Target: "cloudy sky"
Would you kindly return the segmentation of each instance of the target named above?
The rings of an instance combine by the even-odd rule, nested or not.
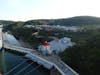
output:
[[[17,21],[19,20],[24,21],[32,19],[49,19],[62,18],[66,18],[76,16],[80,16],[84,15],[95,16],[100,17],[100,0],[0,0],[0,20],[13,20]]]

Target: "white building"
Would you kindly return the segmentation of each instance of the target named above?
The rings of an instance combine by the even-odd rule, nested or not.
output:
[[[74,44],[75,43],[71,42],[71,38],[65,37],[63,38],[62,38],[58,40],[54,40],[50,42],[50,45],[54,52],[57,53],[62,52],[67,48],[73,46]]]
[[[23,26],[23,28],[31,28],[35,26],[32,25],[27,25]]]
[[[48,42],[46,41],[42,43],[38,48],[38,50],[42,52],[43,55],[51,54],[52,52],[52,50]]]
[[[54,40],[50,42],[49,43],[45,42],[41,45],[38,47],[39,51],[43,52],[41,53],[45,55],[47,54],[58,53],[62,52],[67,48],[72,46],[76,43],[71,42],[71,39],[67,37],[63,37],[65,38],[62,38],[58,40]]]

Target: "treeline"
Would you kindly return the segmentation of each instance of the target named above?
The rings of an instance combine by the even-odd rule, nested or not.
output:
[[[78,26],[91,25],[100,25],[100,18],[96,17],[88,16],[79,16],[75,17],[68,18],[54,19],[41,19],[35,20],[31,20],[24,22],[20,22],[24,24],[22,25],[48,25],[46,24],[51,25],[58,25],[71,26]],[[13,23],[13,24],[18,22],[10,21],[5,21],[1,20],[0,23],[2,24],[6,24],[4,25],[8,24],[6,25],[11,24]]]
[[[79,75],[99,75],[100,73],[100,44],[100,29],[98,29],[93,30],[88,30],[84,32],[75,32],[77,33],[69,32],[67,34],[67,32],[58,31],[57,34],[58,32],[61,34],[58,36],[67,36],[71,38],[73,38],[71,39],[77,43],[77,45],[71,48],[67,49],[62,53],[60,54],[63,61],[67,63],[69,65],[79,73],[81,74]],[[93,17],[88,16],[84,16],[80,17],[75,17],[67,19],[59,19],[53,20],[55,19],[49,20],[32,20],[25,22],[16,22],[12,23],[9,25],[4,27],[5,32],[6,31],[10,31],[19,39],[21,39],[29,43],[34,47],[37,47],[43,39],[44,42],[45,39],[48,40],[47,36],[49,36],[48,33],[50,32],[41,31],[39,35],[42,35],[46,37],[42,38],[37,38],[34,36],[32,36],[32,32],[33,33],[37,31],[32,28],[25,29],[24,30],[23,25],[33,24],[31,25],[47,24],[53,25],[54,24],[67,25],[71,26],[69,25],[75,26],[76,24],[76,26],[80,25],[78,26],[85,25],[100,25],[100,18]],[[52,33],[55,33],[53,32],[49,34],[52,35]]]
[[[29,43],[32,47],[37,48],[37,47],[40,43],[41,39],[39,39],[34,36],[32,36],[33,33],[37,31],[38,30],[36,30],[32,28],[26,28],[28,29],[20,28],[15,29],[17,30],[13,30],[11,31],[14,36],[19,40],[23,40],[24,42]]]
[[[94,36],[89,35],[87,35],[92,37],[90,38],[86,40],[85,39],[85,44],[78,44],[73,47],[67,49],[62,53],[60,55],[63,61],[65,62],[74,69],[81,75],[99,75],[100,73],[100,31],[99,34],[98,34]]]
[[[23,26],[23,22],[19,22],[19,24],[17,21],[17,23],[4,27],[4,32],[6,32],[7,31],[12,33],[12,35],[14,35],[18,40],[22,40],[27,43],[29,43],[32,47],[37,48],[42,42],[46,41],[50,41],[52,39],[48,37],[50,36],[48,35],[53,35],[54,33],[54,31],[50,32],[44,30],[40,30],[38,31],[37,29],[33,28],[24,28]],[[32,35],[36,32],[38,32],[38,34],[36,35]]]
[[[100,18],[88,16],[79,16],[70,18],[58,19],[45,19],[35,20],[31,20],[24,23],[26,24],[30,24],[37,25],[35,24],[39,25],[43,25],[41,24],[46,25],[44,24],[53,25],[58,25],[71,26],[75,26],[88,25],[100,25]]]
[[[15,21],[10,21],[4,20],[0,20],[0,24],[2,24],[7,25],[15,23],[13,22]]]

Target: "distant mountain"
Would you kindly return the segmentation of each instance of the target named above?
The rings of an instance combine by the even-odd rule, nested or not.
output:
[[[71,26],[75,26],[88,25],[100,25],[100,18],[96,17],[88,16],[78,16],[76,17],[67,18],[61,19],[45,19],[35,20],[31,20],[24,23],[26,25],[27,24],[31,24],[36,25],[39,24],[37,25],[43,24],[56,25],[60,25]]]
[[[20,23],[20,21],[16,22],[12,21],[8,21],[0,20],[0,24],[4,24],[8,25],[10,24],[13,25],[11,24],[15,25],[19,25],[17,24],[24,25],[31,25],[29,24],[34,25],[47,25],[45,24],[52,25],[60,25],[71,26],[75,26],[88,25],[100,25],[100,18],[96,17],[88,16],[79,16],[75,17],[68,18],[58,19],[43,19],[35,20],[31,20],[24,22],[21,21]]]
[[[78,17],[74,17],[65,19],[59,19],[55,21],[56,24],[65,25],[74,26],[87,25],[100,25],[100,18],[89,16],[76,16]]]
[[[7,25],[15,23],[13,22],[15,21],[10,21],[4,20],[0,20],[0,24],[2,24]]]

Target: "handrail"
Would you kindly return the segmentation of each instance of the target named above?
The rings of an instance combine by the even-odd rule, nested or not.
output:
[[[26,57],[30,58],[30,59],[35,61],[39,64],[41,64],[45,67],[49,69],[50,69],[50,67],[51,65],[55,67],[56,67],[56,68],[62,75],[66,75],[66,71],[67,73],[66,68],[68,70],[70,70],[68,71],[74,75],[80,75],[76,72],[70,67],[62,61],[59,59],[59,62],[57,66],[57,63],[53,63],[49,61],[48,61],[45,59],[41,57],[40,57],[37,55],[33,53],[30,52],[32,51],[36,51],[31,49],[15,46],[11,45],[7,44],[9,45],[5,44],[4,46],[9,48],[12,49],[13,49],[17,51],[28,53],[26,55]],[[63,69],[59,67],[59,63],[61,67],[62,66],[63,68],[63,65],[66,69],[64,71]],[[49,67],[46,66],[49,64]],[[15,48],[16,49],[14,49],[14,48]]]
[[[19,67],[23,64],[28,60],[30,60],[28,59],[25,61],[24,61],[21,63],[17,65],[9,71],[3,75],[7,75],[14,70]]]
[[[33,61],[32,63],[31,63],[19,71],[15,74],[13,75],[17,75],[26,69],[34,63]]]
[[[11,49],[16,48],[13,50],[17,50],[18,51],[27,53],[26,56],[30,58],[32,59],[34,59],[30,57],[35,57],[36,59],[34,60],[38,62],[36,63],[39,63],[40,65],[40,63],[44,65],[46,67],[47,64],[49,64],[53,66],[53,63],[50,62],[36,55],[32,53],[31,52],[32,49],[26,50],[19,50],[22,49],[26,49],[28,48],[19,47],[10,45],[6,45],[4,46],[8,48],[9,47]],[[29,54],[31,56],[27,56]],[[35,51],[34,49],[33,51]],[[37,60],[38,59],[40,60]]]
[[[38,64],[41,64],[45,67],[49,69],[51,68],[49,67],[44,66],[48,64],[52,66],[53,66],[53,63],[42,58],[34,54],[29,52],[26,56],[27,57],[28,57],[36,61],[37,61]],[[32,55],[33,58],[31,58]],[[36,60],[39,59],[41,60]],[[35,58],[34,59],[34,57],[35,57]]]
[[[32,49],[31,49],[18,46],[16,46],[8,44],[4,44],[4,46],[7,46],[8,48],[8,46],[13,48],[20,49],[28,51],[36,51]]]
[[[61,60],[58,60],[65,66],[72,72],[76,75],[80,75],[79,74],[66,64]]]
[[[59,69],[59,68],[55,63],[54,66],[62,75],[65,75],[64,72],[63,73],[61,69]]]
[[[16,51],[22,52],[23,53],[34,52],[36,50],[25,48],[17,46],[10,45],[8,44],[4,44],[4,47],[8,49],[12,49]]]
[[[34,71],[40,67],[42,66],[40,65],[38,66],[24,74],[25,75],[26,75]]]

